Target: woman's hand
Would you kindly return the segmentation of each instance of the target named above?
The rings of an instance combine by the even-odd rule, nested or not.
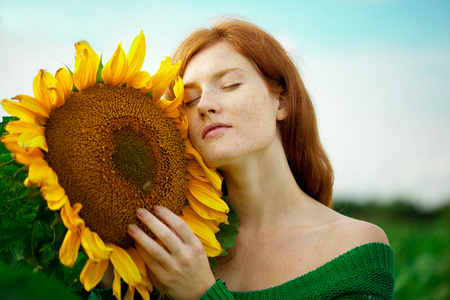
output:
[[[156,235],[157,241],[151,238],[134,224],[129,225],[128,232],[136,240],[136,247],[148,267],[162,286],[166,294],[172,299],[198,299],[215,283],[215,279],[210,267],[206,254],[201,243],[188,226],[183,220],[166,208],[159,206],[154,206],[154,215],[144,209],[138,209],[137,214],[138,218]]]

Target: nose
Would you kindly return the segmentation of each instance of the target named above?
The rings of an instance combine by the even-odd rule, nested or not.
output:
[[[209,115],[211,114],[215,114],[220,112],[220,106],[218,102],[217,96],[213,93],[205,92],[205,90],[202,94],[201,98],[197,106],[198,114],[200,118],[204,118]]]

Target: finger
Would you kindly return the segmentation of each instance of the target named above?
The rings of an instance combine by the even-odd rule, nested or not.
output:
[[[175,253],[179,252],[182,246],[182,240],[166,225],[162,222],[155,216],[145,209],[140,208],[137,212],[137,216],[156,236],[167,248],[171,253]]]
[[[141,257],[144,261],[146,265],[158,279],[159,283],[161,281],[160,280],[157,274],[162,274],[166,272],[162,264],[161,264],[150,255],[141,245],[137,244],[135,246],[136,249],[139,253]]]
[[[194,244],[198,240],[188,225],[178,216],[171,211],[164,207],[160,206],[156,206],[153,208],[156,216],[157,216],[162,220],[167,223],[170,227],[183,242],[190,245]]]
[[[154,240],[150,237],[138,227],[134,224],[130,224],[128,227],[128,232],[135,241],[144,249],[146,253],[163,266],[167,266],[170,261],[170,254]]]
[[[160,294],[164,297],[165,291],[161,283],[157,278],[151,269],[146,265],[147,272],[148,278],[154,287],[158,290]]]

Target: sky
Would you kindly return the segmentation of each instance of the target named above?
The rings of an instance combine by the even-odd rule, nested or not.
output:
[[[362,202],[372,198],[384,201],[400,198],[407,199],[420,207],[431,209],[450,202],[450,1],[444,0],[318,0],[314,1],[288,0],[270,1],[262,0],[190,1],[186,0],[144,1],[137,0],[119,1],[94,0],[58,1],[12,1],[0,0],[0,97],[9,99],[19,94],[32,95],[32,80],[39,70],[44,69],[52,73],[62,66],[74,67],[74,42],[87,40],[97,53],[102,53],[104,64],[109,59],[120,41],[127,52],[133,39],[143,30],[146,36],[147,50],[146,60],[142,69],[154,74],[163,58],[171,55],[176,46],[195,28],[207,26],[220,17],[237,16],[259,25],[282,43],[296,64],[316,107],[320,136],[334,168],[335,176],[335,198],[348,197]],[[0,115],[5,117],[6,113],[0,106]]]

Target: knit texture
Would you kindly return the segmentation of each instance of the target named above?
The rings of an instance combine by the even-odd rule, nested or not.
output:
[[[219,280],[202,296],[201,300],[252,299],[257,300],[274,299],[392,299],[394,287],[394,269],[393,252],[390,247],[382,243],[369,243],[355,248],[345,253],[313,271],[278,286],[258,291],[242,292],[232,292],[227,290],[225,284]]]

